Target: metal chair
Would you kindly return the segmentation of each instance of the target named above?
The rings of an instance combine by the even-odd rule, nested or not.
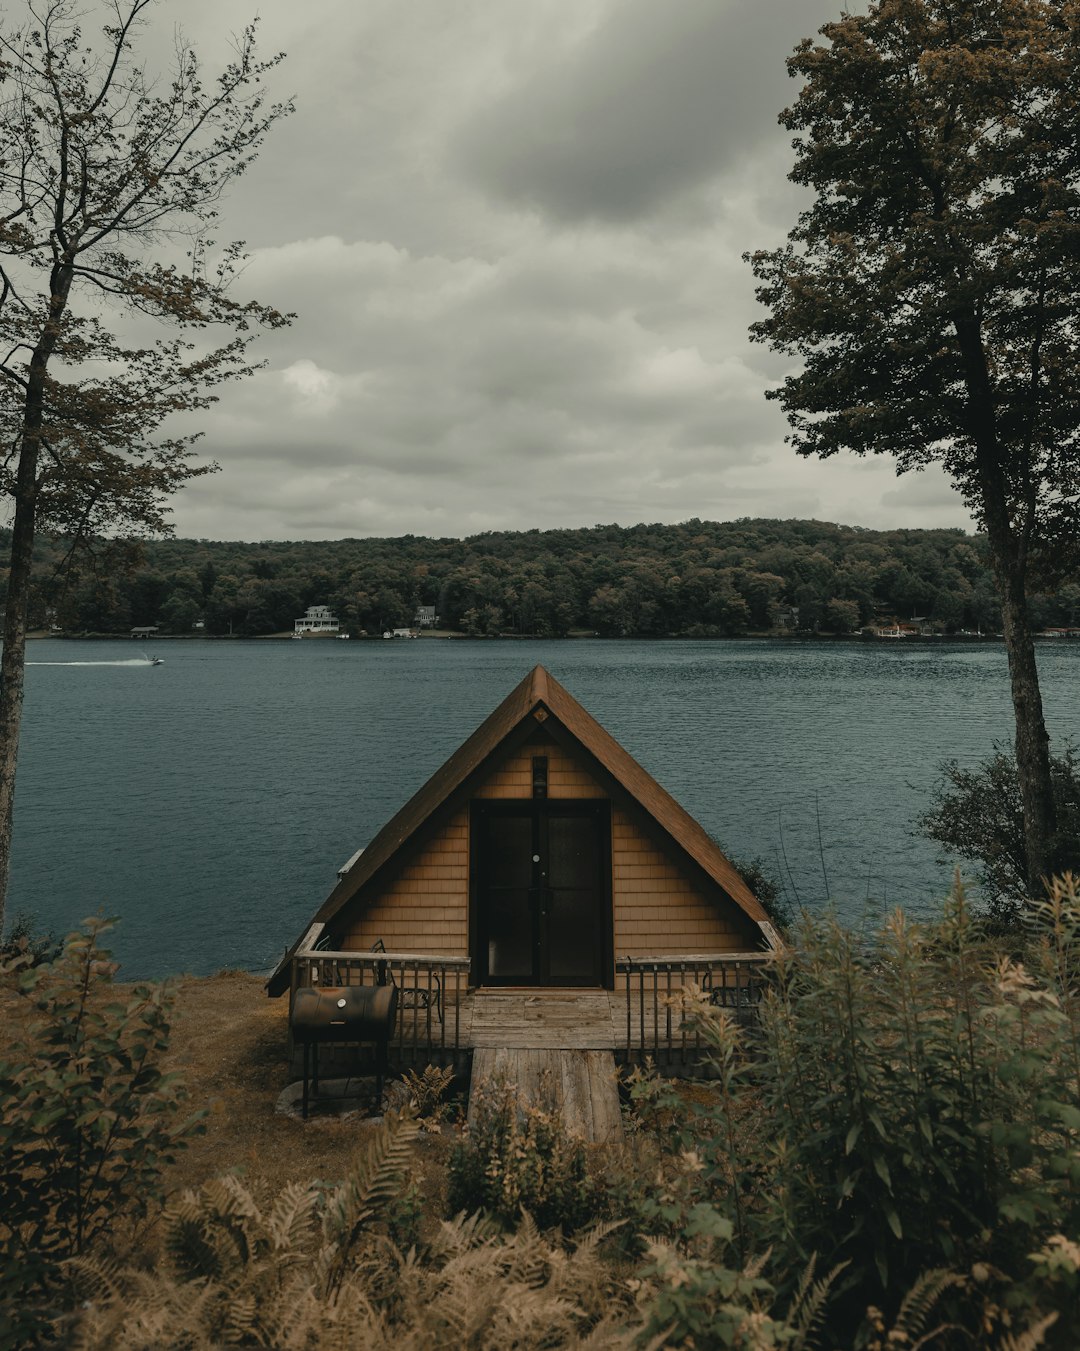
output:
[[[386,963],[378,963],[376,967],[376,981],[378,985],[385,985],[388,977],[391,984],[397,988],[399,996],[399,1005],[401,1009],[434,1010],[439,1022],[443,1023],[442,998],[442,985],[439,976],[433,971],[429,971],[431,986],[407,986],[399,983],[392,968]],[[374,953],[387,951],[381,937],[372,944],[370,951]]]
[[[746,1010],[753,1007],[760,999],[760,990],[752,975],[748,977],[741,977],[736,972],[735,979],[729,982],[724,972],[719,972],[720,980],[715,979],[717,974],[710,968],[703,975],[701,987],[710,1004],[727,1009]]]

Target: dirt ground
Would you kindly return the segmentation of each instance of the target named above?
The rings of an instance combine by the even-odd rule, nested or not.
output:
[[[356,1115],[335,1116],[313,1113],[307,1121],[274,1111],[279,1094],[295,1078],[289,1072],[287,1049],[288,998],[269,999],[261,976],[228,972],[205,978],[186,978],[179,980],[169,1062],[184,1075],[193,1108],[207,1108],[204,1134],[194,1137],[166,1178],[169,1189],[192,1186],[225,1171],[238,1171],[263,1194],[274,1194],[289,1180],[336,1182],[346,1174],[354,1151],[369,1129]],[[446,1136],[421,1136],[415,1155],[415,1177],[428,1197],[443,1191],[445,1184],[445,1163],[452,1140]]]
[[[356,1146],[369,1128],[354,1116],[314,1115],[307,1121],[274,1112],[278,1096],[291,1080],[287,1056],[287,998],[268,999],[263,977],[241,972],[225,972],[206,978],[182,977],[172,982],[176,995],[167,1065],[181,1072],[188,1090],[190,1111],[205,1109],[204,1132],[193,1137],[163,1178],[167,1192],[195,1186],[223,1172],[235,1171],[244,1177],[260,1197],[269,1197],[290,1180],[336,1182],[344,1176]],[[452,1140],[443,1135],[420,1139],[416,1156],[417,1173],[425,1194],[439,1193],[444,1184],[444,1165]],[[7,989],[0,991],[0,1019],[11,1030],[27,1006]]]

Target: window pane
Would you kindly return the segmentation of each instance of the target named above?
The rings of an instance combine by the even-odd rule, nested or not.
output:
[[[596,889],[560,889],[548,893],[548,933],[549,977],[552,983],[593,983],[600,979],[599,928],[599,907]]]
[[[533,956],[534,952],[532,910],[529,890],[502,888],[489,891],[487,899],[488,975],[493,978],[529,980],[534,974]]]
[[[532,859],[533,825],[530,816],[498,816],[490,816],[486,822],[486,874],[489,887],[529,887],[532,883]]]
[[[548,884],[553,887],[596,887],[599,882],[599,857],[597,821],[591,816],[550,816],[548,826]]]

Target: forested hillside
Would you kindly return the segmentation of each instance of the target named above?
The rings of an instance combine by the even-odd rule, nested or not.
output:
[[[570,530],[486,533],[466,539],[386,538],[251,543],[175,540],[147,542],[129,567],[106,558],[96,571],[64,572],[62,543],[45,539],[39,548],[36,622],[49,620],[70,633],[120,633],[135,625],[158,625],[163,632],[190,633],[200,621],[208,634],[261,635],[290,629],[309,604],[328,604],[352,633],[375,633],[411,623],[419,605],[436,606],[440,627],[475,634],[561,635],[582,629],[605,636],[731,636],[780,628],[846,633],[870,623],[924,617],[939,631],[996,630],[998,613],[983,540],[958,530],[898,530],[882,532],[815,521],[745,519],[725,524],[696,520],[677,525],[602,526]],[[1080,579],[1033,599],[1035,625],[1075,623],[1080,609]]]

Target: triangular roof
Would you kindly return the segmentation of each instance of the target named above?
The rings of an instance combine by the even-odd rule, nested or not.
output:
[[[553,735],[563,730],[587,754],[603,775],[645,813],[655,827],[761,929],[765,946],[774,947],[778,941],[764,909],[731,863],[699,823],[612,737],[544,667],[536,666],[442,766],[376,835],[344,875],[267,982],[270,995],[282,994],[288,986],[289,965],[303,937],[314,923],[327,924],[378,875],[393,867],[394,861],[433,821],[483,779],[489,767],[511,743],[530,734],[540,723]]]

